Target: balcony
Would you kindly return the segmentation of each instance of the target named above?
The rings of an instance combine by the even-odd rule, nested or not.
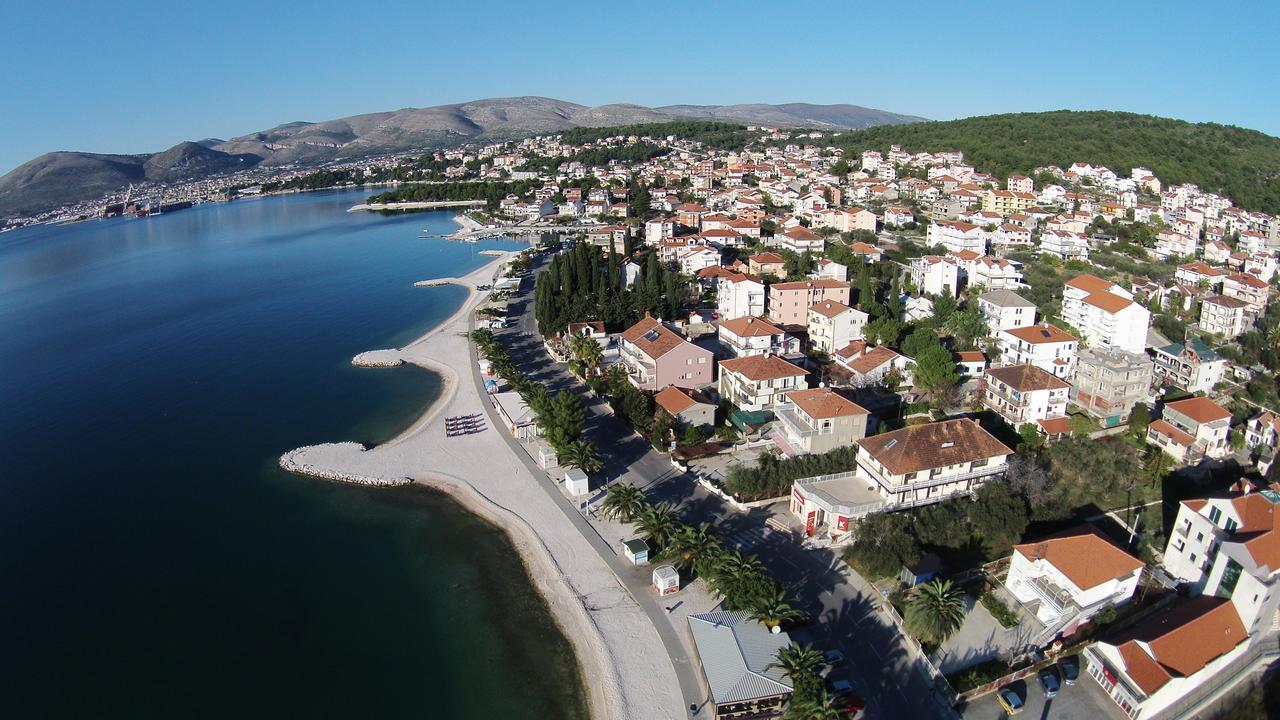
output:
[[[958,482],[977,479],[981,479],[1002,474],[1005,468],[1004,464],[990,464],[961,473],[941,475],[924,479],[918,479],[906,482],[890,482],[880,472],[869,466],[859,462],[859,467],[879,483],[885,489],[894,493],[912,492],[918,490]]]
[[[787,403],[774,408],[776,419],[780,420],[785,430],[790,437],[801,440],[807,439],[820,434],[819,430],[812,428],[806,421],[793,404]]]

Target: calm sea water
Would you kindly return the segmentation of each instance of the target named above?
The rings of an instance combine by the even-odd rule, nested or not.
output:
[[[0,235],[0,716],[77,718],[244,717],[582,718],[587,715],[569,644],[558,631],[504,535],[443,496],[418,489],[378,491],[296,477],[275,469],[277,455],[298,445],[341,440],[381,441],[407,425],[439,391],[436,377],[419,369],[352,369],[349,358],[363,350],[402,344],[451,314],[463,297],[460,288],[412,288],[414,280],[461,274],[487,261],[476,251],[515,243],[465,245],[416,238],[422,229],[452,230],[448,213],[384,216],[344,213],[364,193],[318,193],[197,208],[147,220],[119,219]]]

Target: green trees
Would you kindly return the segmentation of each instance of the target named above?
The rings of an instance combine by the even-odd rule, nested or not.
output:
[[[676,566],[683,569],[695,569],[702,576],[718,556],[720,549],[720,543],[708,524],[704,523],[696,528],[684,525],[672,532],[666,548],[664,548],[663,557],[671,559]]]
[[[610,486],[602,503],[602,509],[607,517],[625,522],[630,522],[638,518],[649,505],[642,491],[633,484],[619,482]]]
[[[963,622],[966,610],[965,593],[947,580],[935,580],[917,587],[907,601],[904,616],[904,625],[913,636],[925,643],[933,645],[940,645],[960,628]]]
[[[771,665],[782,670],[793,686],[793,695],[788,708],[789,716],[810,718],[814,717],[813,711],[822,709],[817,701],[824,701],[821,679],[818,672],[826,660],[821,653],[810,645],[801,645],[794,642],[778,650]],[[792,715],[793,710],[797,713],[805,713]]]
[[[908,513],[882,513],[867,516],[858,523],[855,539],[845,552],[845,559],[862,575],[872,580],[896,575],[903,565],[918,560],[921,552],[919,542],[913,532],[913,520]]]
[[[902,344],[903,353],[915,359],[916,363],[913,375],[915,385],[935,395],[941,395],[955,386],[959,379],[955,361],[950,352],[943,345],[935,332],[926,327],[919,327]]]
[[[595,446],[585,439],[577,439],[568,442],[564,448],[558,452],[558,459],[561,464],[570,467],[575,467],[589,474],[596,473],[603,468],[604,462]]]
[[[771,628],[779,626],[784,622],[798,618],[800,614],[788,601],[785,591],[779,586],[775,586],[760,597],[759,601],[751,610],[752,618]]]
[[[511,194],[523,197],[534,188],[529,182],[485,182],[475,181],[420,184],[416,183],[404,184],[392,189],[369,197],[368,203],[417,202],[454,200],[486,200],[488,209],[496,209],[501,200]]]
[[[772,454],[761,455],[754,469],[739,465],[731,466],[726,475],[725,486],[730,493],[743,500],[749,501],[784,495],[789,492],[791,484],[796,479],[853,470],[856,468],[856,447],[843,447],[819,455],[805,455],[783,460]]]
[[[596,339],[580,334],[576,334],[570,337],[570,350],[576,359],[587,372],[593,372],[603,361],[603,351]]]
[[[554,256],[547,270],[538,276],[534,302],[535,315],[541,335],[552,335],[563,331],[572,322],[599,320],[612,327],[624,327],[634,324],[647,312],[659,317],[673,318],[688,295],[689,281],[678,273],[669,269],[652,253],[645,257],[636,284],[630,289],[622,288],[618,275],[620,271],[616,254],[602,255],[600,249],[584,242],[577,242],[568,252]]]
[[[638,519],[638,523],[641,529],[661,545],[665,545],[671,534],[677,530],[678,522],[674,511],[665,505],[650,505],[644,509]]]

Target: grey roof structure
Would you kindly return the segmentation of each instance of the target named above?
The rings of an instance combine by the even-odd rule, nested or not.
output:
[[[983,293],[979,296],[979,300],[1001,307],[1014,307],[1035,308],[1035,304],[1012,291],[1005,289],[990,291]]]
[[[793,688],[780,668],[774,666],[777,652],[792,642],[786,633],[773,634],[763,624],[751,619],[746,612],[717,611],[688,617],[688,621],[694,641],[714,702],[718,705],[783,695],[792,692]]]

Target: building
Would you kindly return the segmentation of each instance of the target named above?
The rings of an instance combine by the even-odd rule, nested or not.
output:
[[[717,310],[722,318],[736,318],[748,316],[762,316],[765,312],[767,294],[764,283],[758,278],[748,275],[731,273],[721,277],[717,283],[716,295],[717,301]]]
[[[910,386],[912,382],[912,374],[915,361],[894,351],[886,346],[867,347],[865,341],[857,340],[835,352],[835,362],[850,372],[849,386],[858,388],[874,386],[888,382],[892,376],[897,376],[899,385]]]
[[[1120,349],[1134,353],[1144,352],[1151,312],[1132,300],[1132,293],[1120,286],[1089,274],[1083,274],[1065,282],[1062,304],[1062,319],[1071,326],[1079,329],[1087,342],[1094,346]]]
[[[505,427],[512,436],[522,440],[531,439],[537,437],[538,431],[534,414],[523,398],[518,392],[509,391],[493,394],[491,398],[494,405],[503,421]]]
[[[1001,363],[1008,365],[1032,364],[1060,378],[1070,378],[1074,370],[1079,341],[1072,335],[1048,323],[1040,324],[999,331],[997,338],[1001,351]]]
[[[657,391],[672,385],[693,390],[713,383],[714,354],[689,342],[655,318],[647,316],[620,335],[620,358],[632,383],[642,390]]]
[[[908,427],[858,440],[857,477],[875,483],[880,495],[894,508],[917,506],[937,502],[956,495],[970,493],[988,479],[1003,477],[1009,456],[1014,452],[985,431],[974,419],[956,419]]]
[[[825,279],[775,283],[769,287],[768,316],[771,322],[787,327],[807,328],[809,308],[817,304],[829,301],[848,305],[850,298],[850,286],[840,281]]]
[[[1268,298],[1269,288],[1266,282],[1248,273],[1234,273],[1222,279],[1222,294],[1245,301],[1251,308],[1251,312],[1255,315],[1261,315],[1265,310]]]
[[[998,414],[1016,430],[1025,424],[1034,424],[1046,420],[1065,417],[1070,385],[1064,380],[1033,365],[1015,365],[988,369],[984,377],[983,404]]]
[[[807,325],[810,345],[813,349],[829,354],[853,341],[864,338],[864,329],[869,317],[867,313],[833,301],[824,301],[809,308]]]
[[[987,359],[983,352],[977,351],[961,351],[951,353],[956,362],[956,369],[962,379],[979,378],[985,373],[987,366]]]
[[[1081,654],[1087,671],[1129,718],[1154,718],[1209,682],[1220,672],[1248,650],[1248,634],[1234,605],[1227,598],[1200,596],[1180,601],[1166,611],[1151,618],[1125,633],[1116,643],[1094,642]]]
[[[979,226],[961,221],[935,220],[930,223],[927,232],[927,244],[931,247],[938,244],[945,246],[951,252],[972,251],[979,255],[985,254],[987,249],[987,239],[986,234]]]
[[[814,254],[821,253],[824,249],[825,243],[822,237],[805,227],[798,225],[774,236],[773,244],[778,247],[789,250],[798,254],[809,252]]]
[[[713,427],[715,420],[716,405],[699,394],[673,385],[665,388],[654,396],[655,403],[673,417],[678,427]]]
[[[1052,634],[1068,636],[1103,609],[1128,603],[1137,588],[1144,564],[1117,546],[1092,525],[1083,525],[1034,542],[1015,546],[1004,585]]]
[[[947,256],[927,255],[910,259],[910,273],[912,282],[920,292],[926,295],[948,295],[955,297],[959,294],[961,271],[959,262],[955,257]]]
[[[1201,299],[1199,325],[1200,331],[1230,339],[1235,338],[1244,333],[1251,325],[1252,317],[1249,313],[1251,307],[1245,300],[1224,295],[1213,295]]]
[[[783,402],[786,393],[804,387],[804,377],[808,374],[806,370],[774,355],[755,355],[746,357],[720,361],[719,391],[722,400],[733,404],[741,411],[770,411]]]
[[[751,273],[759,276],[770,275],[777,277],[785,277],[786,273],[785,266],[785,259],[782,255],[772,252],[764,252],[748,257],[748,267]]]
[[[1147,430],[1147,441],[1159,447],[1179,462],[1193,462],[1203,457],[1221,458],[1230,453],[1228,438],[1231,419],[1231,413],[1206,397],[1197,396],[1169,403],[1164,406],[1161,418],[1150,423]]]
[[[860,207],[851,208],[832,208],[820,213],[816,224],[820,227],[832,227],[842,233],[863,230],[875,233],[877,225],[877,216],[870,211]]]
[[[982,210],[995,212],[1005,217],[1029,208],[1036,204],[1036,197],[1033,193],[1008,190],[986,190],[982,196]]]
[[[978,295],[977,306],[986,320],[990,332],[994,333],[1034,325],[1036,317],[1036,305],[1010,290],[992,290]]]
[[[966,285],[971,288],[984,288],[988,290],[1009,290],[1022,287],[1023,277],[1020,264],[1012,261],[986,256],[981,256],[965,264],[967,278]]]
[[[785,454],[790,455],[824,453],[837,448],[850,446],[866,435],[869,416],[868,411],[829,388],[821,387],[813,389],[795,390],[786,394],[784,402],[775,407],[774,412],[779,425],[774,439]]]
[[[718,341],[724,357],[733,358],[755,355],[774,354],[789,354],[792,350],[799,352],[799,341],[789,336],[781,329],[762,318],[752,317],[741,317],[720,322],[718,330]]]
[[[1155,379],[1161,384],[1178,388],[1194,393],[1210,391],[1223,378],[1226,367],[1226,360],[1198,338],[1192,337],[1185,343],[1175,343],[1153,350]]]
[[[713,718],[774,718],[782,715],[793,688],[786,675],[777,665],[777,653],[792,643],[786,632],[775,633],[744,611],[717,611],[687,617],[695,649],[714,707]]]
[[[1039,249],[1040,253],[1054,256],[1064,261],[1077,260],[1087,260],[1089,252],[1088,238],[1082,234],[1063,230],[1055,230],[1049,229],[1041,233]]]
[[[1148,402],[1153,375],[1153,364],[1148,356],[1109,348],[1086,348],[1078,352],[1070,397],[1071,401],[1109,429],[1126,421],[1136,405],[1141,402]]]

